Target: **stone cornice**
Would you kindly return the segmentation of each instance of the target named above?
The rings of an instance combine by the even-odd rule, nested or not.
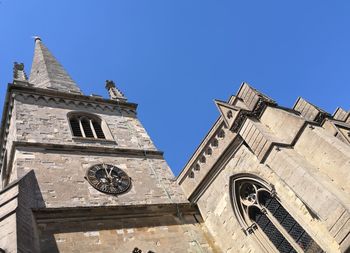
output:
[[[84,153],[104,154],[108,154],[138,157],[159,159],[163,159],[163,151],[153,150],[147,150],[139,149],[107,147],[95,146],[72,145],[62,144],[40,143],[29,142],[25,142],[13,141],[13,149],[24,148],[44,149],[47,151],[57,151],[72,152],[72,151],[76,154],[77,152]]]
[[[97,146],[68,145],[64,144],[39,143],[24,142],[14,141],[9,155],[9,160],[8,164],[11,166],[8,169],[9,172],[12,171],[12,166],[16,150],[21,149],[33,149],[49,151],[55,152],[59,151],[62,152],[88,154],[111,155],[121,155],[124,157],[136,157],[148,159],[164,159],[162,151],[154,150],[131,149],[129,148],[113,148]],[[5,181],[5,184],[9,181]]]
[[[212,127],[204,138],[191,157],[183,169],[180,173],[177,178],[178,180],[182,181],[182,178],[184,178],[188,172],[188,171],[198,159],[198,158],[203,151],[206,146],[210,143],[213,138],[215,138],[215,133],[219,132],[217,131],[223,128],[224,124],[224,122],[221,116],[216,120],[216,121]]]
[[[230,160],[232,157],[243,143],[242,139],[238,134],[232,141],[230,144],[223,152],[218,158],[212,167],[205,176],[196,186],[188,198],[191,203],[196,203],[197,201],[205,191],[215,179],[220,172]]]
[[[197,206],[186,203],[172,203],[170,204],[156,204],[134,205],[110,206],[84,207],[56,208],[45,208],[33,209],[33,212],[38,223],[70,221],[88,221],[97,220],[134,218],[141,217],[156,217],[168,215],[173,215],[181,217],[184,214],[199,214]]]
[[[137,104],[123,101],[118,101],[109,99],[105,99],[101,97],[95,96],[89,96],[73,93],[68,93],[54,90],[46,89],[35,87],[24,85],[24,82],[20,82],[16,81],[15,84],[10,85],[8,91],[11,92],[16,91],[20,93],[26,94],[30,94],[38,96],[44,96],[58,99],[57,101],[61,101],[59,99],[63,99],[63,101],[70,100],[94,104],[107,105],[118,108],[123,108],[132,110],[136,111],[137,107]]]

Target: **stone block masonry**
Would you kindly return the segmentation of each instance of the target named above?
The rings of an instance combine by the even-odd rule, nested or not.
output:
[[[59,253],[82,252],[131,253],[135,247],[143,250],[142,252],[153,251],[151,252],[194,253],[200,252],[207,253],[215,252],[211,246],[207,239],[208,235],[203,231],[200,224],[196,221],[192,215],[183,216],[181,219],[176,216],[170,215],[164,215],[160,216],[131,218],[119,218],[110,219],[106,218],[97,220],[79,221],[71,221],[49,222],[43,224],[39,223],[40,244],[41,252]]]

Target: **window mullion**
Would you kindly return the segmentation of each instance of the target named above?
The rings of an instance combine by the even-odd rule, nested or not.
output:
[[[81,122],[81,118],[78,118],[79,126],[82,134],[85,139],[86,137],[85,132]]]
[[[284,237],[291,245],[297,252],[303,253],[304,251],[289,234],[279,222],[267,208],[263,208],[264,212],[266,212],[266,215],[268,218],[280,232]]]
[[[98,138],[93,125],[92,122],[92,121],[93,120],[89,119],[90,128],[92,129],[92,133],[93,133],[95,139],[97,139]]]

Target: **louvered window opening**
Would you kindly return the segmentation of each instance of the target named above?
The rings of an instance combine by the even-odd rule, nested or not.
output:
[[[82,123],[83,130],[85,134],[85,137],[92,138],[94,138],[94,135],[90,124],[90,120],[89,120],[85,118],[81,120],[81,125]]]
[[[236,201],[242,219],[247,220],[247,224],[252,228],[262,231],[280,253],[293,253],[302,251],[308,253],[322,253],[324,252],[316,242],[311,237],[280,203],[270,192],[261,185],[253,181],[242,180],[240,183],[238,179],[239,183],[235,182],[234,191]],[[253,233],[251,229],[249,233]]]
[[[72,131],[74,136],[81,137],[83,137],[80,127],[79,121],[76,119],[70,119],[70,123]]]
[[[95,132],[97,136],[97,138],[104,139],[105,139],[105,136],[102,129],[100,124],[98,122],[94,121],[92,121],[92,124],[95,130]]]
[[[85,116],[81,116],[83,117],[74,117],[70,118],[70,124],[73,134],[73,136],[77,137],[92,138],[101,139],[105,139],[105,136],[102,129],[100,122],[97,121],[93,119],[91,119]]]

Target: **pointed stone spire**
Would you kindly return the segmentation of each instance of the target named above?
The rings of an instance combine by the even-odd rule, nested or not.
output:
[[[51,89],[63,92],[78,93],[83,94],[77,85],[71,78],[62,66],[50,52],[46,46],[44,45],[39,37],[35,37],[35,48],[32,66],[29,81],[35,87]]]
[[[111,80],[106,80],[106,86],[105,86],[109,93],[110,97],[110,99],[118,101],[123,101],[124,103],[127,99],[121,91],[117,88],[116,89],[115,83]]]
[[[13,71],[13,78],[14,80],[23,81],[27,81],[28,79],[26,74],[24,70],[24,65],[23,63],[19,63],[15,62],[14,64]]]

